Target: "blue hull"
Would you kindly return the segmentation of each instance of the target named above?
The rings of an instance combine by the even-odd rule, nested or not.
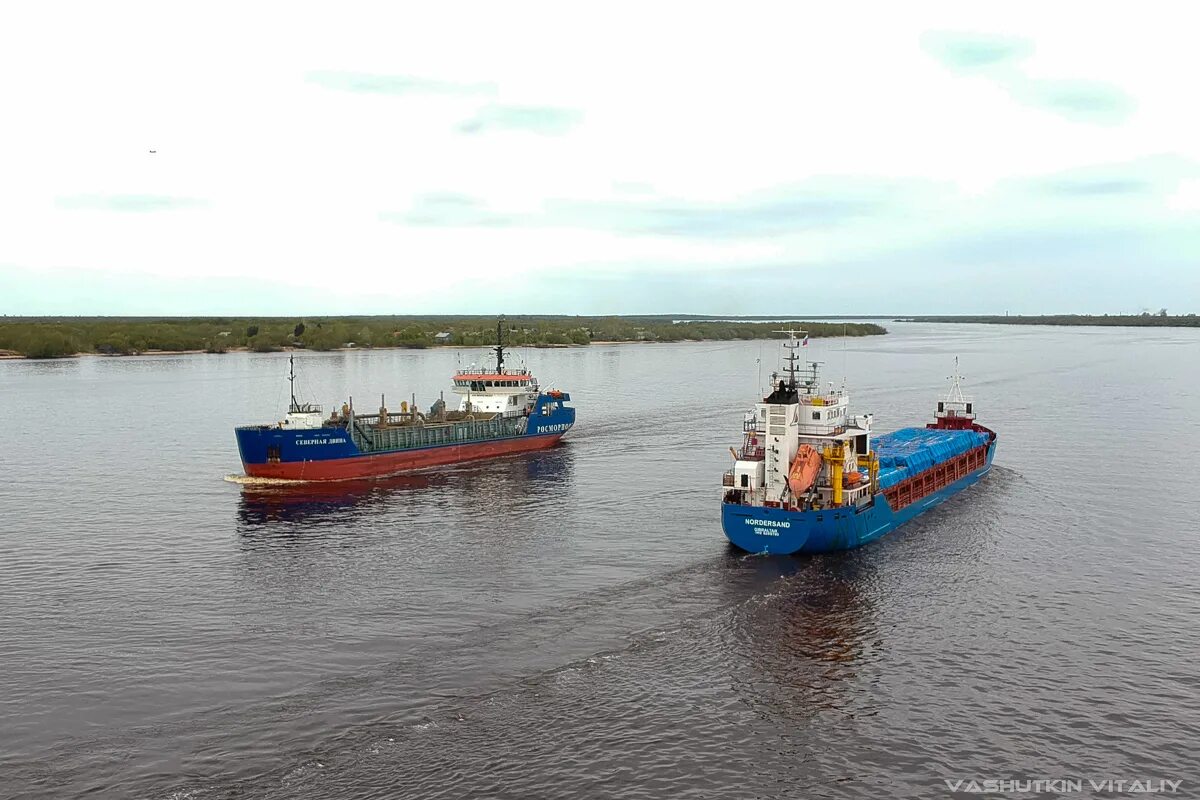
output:
[[[860,508],[847,507],[829,508],[818,511],[793,511],[779,508],[752,506],[730,503],[722,503],[722,526],[727,537],[734,545],[748,552],[773,554],[820,553],[857,548],[880,538],[915,517],[977,482],[990,471],[995,448],[994,440],[988,447],[984,466],[895,512],[883,493],[876,494],[871,504]]]
[[[576,409],[562,405],[571,398],[567,393],[539,394],[531,410],[514,435],[501,435],[504,431],[495,431],[488,435],[463,437],[453,426],[434,425],[421,429],[435,432],[426,441],[411,445],[361,450],[345,424],[310,428],[290,429],[277,425],[252,425],[235,428],[235,434],[242,463],[247,476],[288,480],[344,480],[385,475],[464,461],[546,448],[557,442],[574,425]]]

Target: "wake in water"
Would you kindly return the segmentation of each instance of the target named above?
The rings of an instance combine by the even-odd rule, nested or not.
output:
[[[228,474],[223,477],[224,481],[241,485],[250,486],[294,486],[312,482],[300,480],[259,477],[254,477],[242,474]]]

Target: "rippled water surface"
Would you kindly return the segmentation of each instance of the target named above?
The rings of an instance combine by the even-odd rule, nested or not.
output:
[[[773,365],[777,347],[761,342],[597,346],[528,353],[535,374],[573,395],[580,421],[560,448],[383,481],[302,488],[239,485],[233,425],[277,418],[286,401],[285,354],[0,361],[0,404],[7,416],[0,452],[0,794],[25,797],[267,798],[796,797],[946,796],[946,779],[1182,778],[1184,795],[1200,795],[1200,547],[1196,467],[1200,444],[1200,335],[1196,331],[891,324],[888,337],[813,343],[830,379],[847,377],[857,412],[875,412],[879,430],[925,422],[957,354],[983,420],[1001,434],[995,469],[985,481],[864,550],[811,558],[761,558],[730,552],[719,529],[719,480],[758,382],[756,358]],[[414,392],[427,407],[470,351],[299,353],[301,394],[330,404],[352,393],[361,408],[386,391],[391,407]]]

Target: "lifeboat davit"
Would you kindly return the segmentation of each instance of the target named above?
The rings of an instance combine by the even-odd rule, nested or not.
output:
[[[822,458],[819,452],[808,444],[801,444],[799,449],[791,464],[788,477],[789,486],[794,494],[799,495],[808,490],[816,479],[820,471],[822,463]]]

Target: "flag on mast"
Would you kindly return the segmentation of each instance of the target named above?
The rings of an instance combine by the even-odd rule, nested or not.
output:
[[[809,341],[809,337],[807,333],[806,333],[802,341],[802,346],[807,346]]]

